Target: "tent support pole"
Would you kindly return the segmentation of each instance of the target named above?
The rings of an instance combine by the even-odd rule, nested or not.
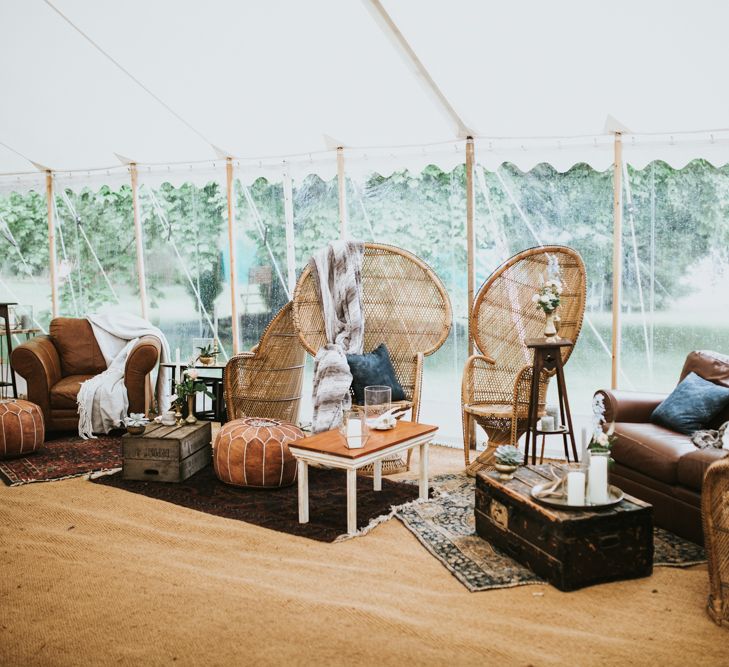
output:
[[[293,298],[296,281],[295,250],[294,225],[293,192],[292,179],[287,168],[283,175],[283,184],[285,227],[286,250],[287,272],[287,281],[290,298]]]
[[[234,222],[234,198],[233,175],[233,165],[231,157],[226,157],[226,182],[227,202],[228,232],[230,275],[231,303],[232,339],[232,344],[233,354],[238,354],[240,350],[239,337],[239,318],[238,314],[237,289],[236,250],[235,245]],[[216,337],[218,332],[213,332]]]
[[[57,272],[57,265],[55,235],[54,212],[54,196],[53,175],[51,171],[47,169],[46,174],[46,190],[48,229],[49,247],[49,266],[51,290],[51,310],[53,319],[59,315]]]
[[[136,163],[129,163],[131,180],[132,198],[136,248],[138,283],[140,293],[141,315],[144,319],[148,319],[148,308],[144,254],[143,233],[139,208],[138,195],[138,173]]]
[[[346,239],[348,236],[348,227],[346,197],[346,187],[344,159],[344,151],[342,146],[337,147],[337,170],[338,192],[340,231],[340,239]]]
[[[466,222],[467,244],[467,276],[468,282],[467,305],[468,310],[467,314],[469,323],[473,308],[475,295],[475,240],[474,219],[475,205],[474,194],[474,142],[472,137],[468,137],[466,143]],[[468,329],[468,352],[469,356],[475,352],[469,324]]]
[[[613,205],[613,268],[612,291],[612,345],[611,388],[617,389],[620,370],[621,333],[621,313],[620,309],[622,293],[622,223],[623,209],[622,180],[623,172],[622,141],[620,132],[615,132],[614,144],[613,187],[614,192]]]

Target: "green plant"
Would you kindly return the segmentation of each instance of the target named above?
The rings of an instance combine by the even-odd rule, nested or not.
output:
[[[521,463],[522,456],[518,448],[512,445],[501,445],[496,449],[495,458],[498,464],[509,466],[517,466]]]
[[[182,407],[188,397],[200,392],[212,399],[214,397],[203,381],[199,379],[198,373],[193,369],[187,369],[183,375],[183,380],[175,384],[175,395],[173,395],[172,400],[176,401],[178,405]]]
[[[214,344],[209,344],[202,347],[198,346],[199,353],[198,358],[207,358],[216,356],[218,353],[216,348]]]

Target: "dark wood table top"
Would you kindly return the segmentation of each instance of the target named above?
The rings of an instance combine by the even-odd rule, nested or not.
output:
[[[552,342],[548,342],[545,337],[540,338],[529,338],[525,339],[525,345],[529,348],[555,348],[572,346],[574,344],[570,339],[562,338]]]
[[[619,504],[609,507],[597,509],[573,510],[562,510],[539,502],[531,496],[531,488],[537,484],[554,481],[554,477],[550,471],[550,464],[519,466],[512,480],[501,480],[497,472],[479,472],[478,476],[486,484],[496,487],[516,502],[527,504],[550,520],[561,522],[570,521],[581,521],[600,516],[610,516],[627,512],[641,511],[651,507],[650,504],[626,494],[623,500]]]
[[[394,429],[383,431],[371,430],[363,448],[351,449],[346,446],[346,438],[337,430],[326,431],[289,444],[290,448],[319,452],[349,459],[355,459],[390,447],[421,436],[436,432],[439,427],[408,421],[399,420]]]

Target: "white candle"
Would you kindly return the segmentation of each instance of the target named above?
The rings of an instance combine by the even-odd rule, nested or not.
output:
[[[554,419],[554,428],[556,429],[560,428],[561,424],[560,417],[560,411],[558,406],[551,405],[546,407],[546,414]]]
[[[581,471],[570,471],[567,476],[567,490],[568,504],[576,506],[583,505],[585,504],[585,474]]]
[[[549,416],[543,416],[541,419],[541,431],[555,431],[555,421],[553,417]]]
[[[608,502],[608,456],[602,455],[590,455],[589,477],[588,490],[590,502],[594,504],[604,504]]]

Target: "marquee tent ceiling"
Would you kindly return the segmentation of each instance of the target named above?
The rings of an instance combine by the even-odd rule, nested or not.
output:
[[[250,165],[290,156],[316,154],[331,167],[324,135],[348,147],[351,160],[392,156],[399,152],[453,155],[459,133],[373,16],[368,0],[181,1],[177,0],[0,0],[0,92],[0,174],[32,171],[31,161],[61,171],[119,167],[115,152],[149,165],[219,159],[214,146]],[[626,137],[626,153],[639,163],[658,157],[685,163],[691,157],[708,156],[715,164],[729,160],[729,132],[682,133],[729,128],[729,87],[723,84],[729,46],[724,34],[729,21],[729,4],[710,0],[676,1],[518,0],[513,2],[381,0],[384,7],[456,111],[478,138],[477,152],[485,162],[510,159],[526,169],[542,159],[564,169],[582,159],[602,169],[611,163],[610,139],[604,133],[605,117],[611,113],[635,133]],[[366,148],[407,146],[432,148]]]

